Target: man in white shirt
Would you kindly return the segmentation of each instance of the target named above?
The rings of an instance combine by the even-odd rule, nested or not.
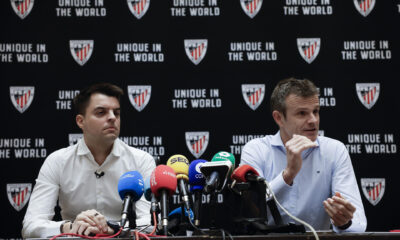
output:
[[[352,164],[348,153],[343,143],[328,137],[318,136],[320,118],[319,93],[315,85],[307,79],[302,80],[290,78],[279,82],[272,93],[271,100],[271,108],[273,118],[279,127],[279,131],[274,135],[268,135],[263,138],[254,139],[246,144],[242,150],[241,163],[251,165],[268,181],[279,202],[294,215],[309,223],[318,230],[329,230],[331,223],[335,232],[350,231],[361,232],[365,231],[367,222]],[[285,222],[293,221],[281,210],[282,217]]]
[[[121,220],[122,201],[118,193],[117,187],[120,176],[126,172],[135,170],[141,173],[144,179],[149,176],[155,167],[155,162],[151,155],[141,150],[128,146],[118,138],[120,131],[120,99],[123,94],[122,89],[114,85],[106,83],[99,83],[91,86],[81,91],[74,99],[74,104],[77,111],[76,122],[83,132],[83,138],[75,145],[55,151],[47,157],[39,173],[23,223],[22,238],[47,237],[63,233],[74,233],[87,235],[96,234],[112,233],[113,231],[107,224],[107,220]],[[143,197],[133,206],[137,216],[137,225],[145,225],[150,223],[150,204]],[[64,221],[52,221],[57,200],[61,209],[61,216]]]

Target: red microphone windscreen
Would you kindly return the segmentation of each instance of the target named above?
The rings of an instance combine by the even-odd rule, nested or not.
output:
[[[249,165],[242,165],[235,169],[231,176],[232,179],[241,182],[247,182],[246,178],[246,174],[250,173],[255,175],[259,176],[258,172],[252,167]]]
[[[177,180],[176,175],[174,171],[171,167],[164,165],[158,165],[154,170],[151,175],[150,180],[150,186],[151,190],[156,197],[158,198],[160,195],[160,190],[165,188],[168,192],[169,196],[173,195],[175,193],[177,185]]]

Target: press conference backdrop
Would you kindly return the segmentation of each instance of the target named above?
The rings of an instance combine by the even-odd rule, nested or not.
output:
[[[250,139],[276,133],[277,129],[269,111],[269,97],[275,84],[280,80],[291,76],[312,79],[320,89],[321,119],[321,135],[338,139],[346,145],[350,153],[367,215],[369,231],[384,231],[400,227],[397,214],[399,210],[397,189],[399,181],[398,145],[399,139],[398,115],[399,63],[399,39],[400,1],[372,0],[283,0],[279,1],[243,0],[61,0],[55,1],[21,0],[5,0],[0,3],[0,80],[1,123],[0,146],[1,196],[0,200],[2,216],[0,238],[19,238],[22,221],[36,177],[44,160],[51,152],[75,143],[82,135],[75,123],[71,100],[83,87],[96,82],[112,82],[126,91],[122,101],[122,122],[121,139],[127,143],[159,157],[164,164],[172,154],[183,154],[191,160],[199,158],[210,160],[215,153],[222,150],[232,152],[239,162],[242,146]]]

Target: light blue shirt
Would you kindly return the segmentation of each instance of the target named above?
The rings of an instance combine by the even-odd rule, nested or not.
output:
[[[317,230],[329,230],[331,225],[330,218],[323,206],[323,201],[333,196],[335,192],[339,192],[345,199],[349,200],[356,209],[352,221],[352,225],[344,231],[349,232],[365,232],[367,223],[358,186],[349,154],[343,143],[337,140],[326,137],[318,136],[316,141],[317,146],[306,150],[302,152],[302,167],[293,182],[292,186],[286,184],[283,178],[282,173],[287,164],[286,150],[280,136],[280,132],[274,135],[268,135],[262,138],[254,139],[247,143],[242,150],[241,160],[240,165],[247,164],[255,168],[261,176],[265,178],[269,183],[279,202],[293,215],[305,221],[310,224]],[[295,222],[279,208],[284,223]],[[334,226],[333,227],[334,232],[341,232],[343,231]],[[268,217],[269,224],[273,223],[272,217]]]

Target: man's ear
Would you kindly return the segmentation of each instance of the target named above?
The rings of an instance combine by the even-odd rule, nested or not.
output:
[[[77,116],[76,114],[76,124],[77,124],[79,128],[83,129],[83,125],[84,117],[82,114],[78,114]]]
[[[272,116],[274,120],[279,127],[282,127],[283,123],[284,117],[282,113],[276,110],[275,109],[272,113]]]

